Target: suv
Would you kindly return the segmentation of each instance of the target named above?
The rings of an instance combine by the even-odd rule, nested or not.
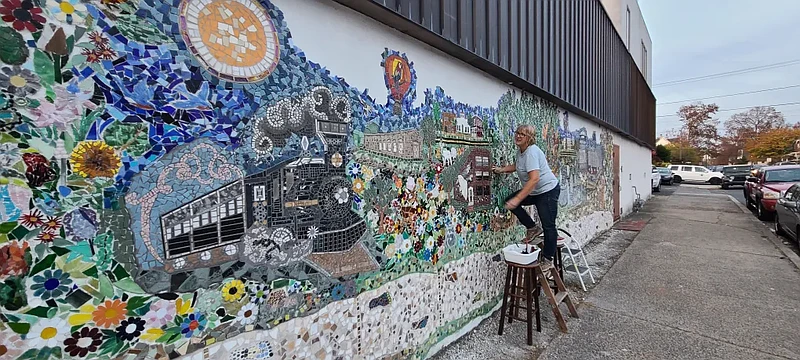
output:
[[[723,181],[721,185],[722,189],[726,189],[731,186],[740,185],[744,185],[748,176],[753,168],[751,165],[733,165],[731,166],[724,166],[722,169],[722,173],[724,174]]]
[[[713,185],[720,185],[724,176],[721,172],[713,172],[702,166],[690,165],[671,165],[670,169],[673,173],[674,182],[678,183],[685,182],[696,182],[709,183]]]

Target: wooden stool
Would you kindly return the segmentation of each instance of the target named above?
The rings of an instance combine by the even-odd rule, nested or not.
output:
[[[536,273],[535,269],[539,270],[539,265],[537,261],[530,265],[523,265],[507,262],[507,270],[505,286],[501,310],[501,316],[499,330],[498,334],[502,336],[504,328],[506,316],[510,325],[514,319],[527,322],[527,345],[533,345],[532,330],[533,312],[535,311],[536,328],[538,332],[541,332],[541,323],[538,297],[534,293],[540,285],[536,280]],[[527,310],[525,319],[519,317],[519,309]],[[520,305],[520,298],[524,301],[525,305]]]
[[[501,314],[499,334],[502,335],[507,308],[509,324],[514,319],[528,322],[528,345],[532,345],[532,310],[529,304],[534,303],[536,313],[537,331],[541,332],[541,326],[538,296],[539,290],[543,291],[551,306],[554,316],[558,323],[560,330],[565,333],[567,332],[566,322],[559,307],[562,302],[566,302],[570,316],[578,318],[577,311],[558,271],[550,271],[559,293],[556,295],[551,288],[537,261],[528,265],[523,265],[511,263],[507,263],[506,283],[501,310]],[[524,285],[522,294],[517,293],[513,290],[519,289],[517,277],[522,272]],[[527,319],[518,318],[518,308],[525,308],[527,312]],[[521,298],[525,298],[527,307],[519,306],[517,302]],[[527,280],[532,280],[539,284],[533,284]],[[511,307],[507,302],[511,297]]]

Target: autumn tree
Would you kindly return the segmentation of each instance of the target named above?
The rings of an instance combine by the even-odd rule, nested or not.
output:
[[[694,104],[682,106],[677,113],[684,125],[683,126],[686,133],[686,137],[689,143],[692,147],[696,148],[700,155],[704,155],[715,156],[719,149],[717,149],[719,137],[717,129],[720,121],[712,116],[719,110],[719,106],[715,104],[694,103]]]
[[[800,129],[780,128],[763,132],[756,137],[746,142],[745,148],[750,155],[752,159],[759,160],[765,160],[770,158],[774,161],[779,160],[790,153],[794,151],[794,145],[796,140],[800,139]]]
[[[700,157],[697,149],[692,146],[686,141],[675,141],[666,147],[670,151],[671,163],[675,164],[692,163],[699,163]]]
[[[666,146],[662,145],[658,145],[656,148],[656,156],[664,162],[671,162],[672,160],[671,151]]]
[[[755,138],[760,134],[767,131],[785,126],[785,120],[783,114],[770,106],[764,107],[756,107],[752,108],[747,111],[735,114],[728,119],[724,124],[727,137],[731,139],[732,143],[740,148],[744,146],[748,140]]]

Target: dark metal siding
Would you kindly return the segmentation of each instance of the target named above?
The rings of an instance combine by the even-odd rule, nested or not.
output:
[[[615,30],[599,0],[334,0],[460,59],[506,82],[542,97],[594,121],[609,126],[618,132],[642,144],[653,147],[655,142],[655,98],[624,43]]]

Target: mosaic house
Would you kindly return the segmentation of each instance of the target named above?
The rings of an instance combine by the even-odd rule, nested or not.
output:
[[[308,58],[290,31],[293,24],[275,4],[266,0],[4,0],[0,1],[0,308],[0,359],[86,358],[91,359],[170,359],[185,356],[195,359],[296,358],[301,359],[426,358],[444,341],[497,307],[503,268],[497,251],[524,232],[501,201],[520,184],[515,178],[492,175],[490,167],[514,157],[513,129],[522,123],[536,126],[539,144],[563,183],[559,224],[591,224],[587,238],[612,224],[612,133],[601,128],[569,128],[570,114],[547,101],[511,90],[486,101],[493,106],[471,105],[451,96],[441,87],[417,88],[421,76],[402,47],[371,52],[372,70],[386,88],[366,88],[325,67],[325,59]]]

